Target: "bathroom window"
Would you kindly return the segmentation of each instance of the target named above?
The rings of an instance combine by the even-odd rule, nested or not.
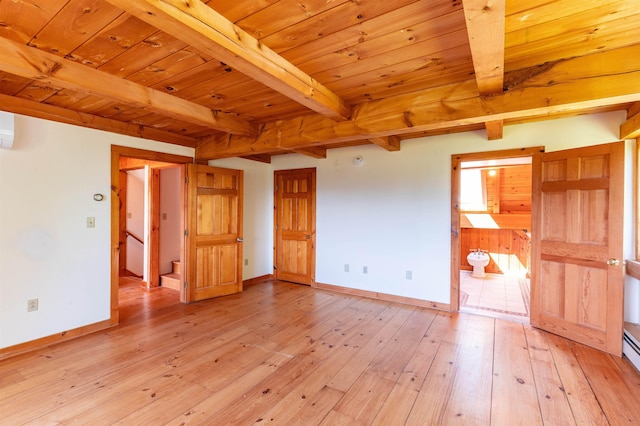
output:
[[[462,169],[461,172],[460,209],[463,211],[470,211],[487,212],[487,199],[486,176],[482,169]]]

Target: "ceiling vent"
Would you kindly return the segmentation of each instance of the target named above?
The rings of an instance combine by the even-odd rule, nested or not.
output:
[[[6,112],[0,111],[0,149],[11,149],[13,145],[14,139],[14,114]]]

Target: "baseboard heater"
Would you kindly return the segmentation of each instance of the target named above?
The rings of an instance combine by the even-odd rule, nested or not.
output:
[[[640,342],[633,337],[629,332],[625,330],[623,340],[623,353],[631,362],[636,368],[636,369],[640,370]]]

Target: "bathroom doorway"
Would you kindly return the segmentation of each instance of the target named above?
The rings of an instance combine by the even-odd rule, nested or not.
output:
[[[452,158],[452,309],[464,312],[529,323],[531,226],[532,154],[529,149],[457,155]],[[487,259],[473,267],[467,257],[473,252],[477,258]]]

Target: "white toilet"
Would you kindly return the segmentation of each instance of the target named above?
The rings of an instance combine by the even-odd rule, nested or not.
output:
[[[484,278],[486,274],[484,268],[488,265],[490,258],[488,254],[479,249],[471,252],[467,257],[468,263],[473,266],[473,270],[471,276],[477,278]]]

